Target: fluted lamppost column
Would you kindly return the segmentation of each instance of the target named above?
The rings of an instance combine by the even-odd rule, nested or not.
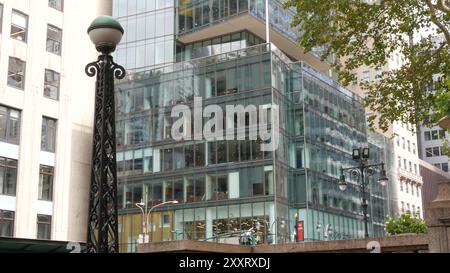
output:
[[[100,16],[94,20],[88,29],[88,33],[91,40],[100,54],[97,61],[90,63],[86,66],[86,74],[90,77],[96,76],[95,107],[92,160],[89,213],[86,252],[91,253],[119,253],[118,234],[117,178],[116,165],[115,120],[114,85],[114,78],[121,79],[125,76],[125,68],[113,62],[113,58],[110,54],[115,51],[116,46],[121,40],[124,30],[118,21],[108,16]]]

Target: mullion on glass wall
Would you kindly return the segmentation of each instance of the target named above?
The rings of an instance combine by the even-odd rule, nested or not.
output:
[[[200,4],[201,0],[193,0],[194,4],[194,8],[193,10],[194,14],[193,16],[194,22],[193,24],[194,28],[198,27],[203,25],[202,18],[203,10],[202,12],[202,7]]]

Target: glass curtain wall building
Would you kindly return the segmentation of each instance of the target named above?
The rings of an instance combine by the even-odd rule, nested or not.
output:
[[[151,210],[148,219],[148,235],[151,242],[178,240],[197,240],[230,243],[241,243],[243,233],[253,230],[257,243],[284,243],[294,241],[295,213],[305,225],[304,240],[331,240],[362,237],[364,233],[360,194],[355,181],[348,177],[349,187],[345,193],[338,190],[339,167],[354,166],[351,156],[353,147],[368,146],[364,108],[361,99],[300,60],[287,55],[278,45],[265,43],[261,36],[246,28],[228,33],[215,32],[209,35],[200,35],[196,41],[187,42],[185,35],[196,35],[197,31],[207,30],[211,24],[226,24],[214,18],[228,19],[251,13],[254,4],[260,5],[263,1],[179,1],[150,1],[166,5],[160,10],[177,15],[165,39],[172,39],[169,49],[149,51],[144,50],[144,66],[138,66],[126,61],[129,75],[116,84],[117,160],[119,183],[119,225],[121,252],[133,252],[145,229],[146,216],[135,204],[143,202],[145,212],[164,202],[175,200],[179,203],[166,205]],[[203,109],[210,105],[219,105],[225,112],[226,106],[278,106],[280,111],[280,147],[273,152],[261,150],[261,138],[251,139],[247,135],[253,129],[250,114],[244,117],[247,136],[245,140],[193,140],[175,141],[172,137],[172,125],[179,119],[170,117],[173,106],[183,104],[194,110],[194,97],[201,97]],[[150,17],[161,11],[149,11],[148,4],[135,14],[128,14],[130,0],[115,0],[114,13],[121,22],[130,21],[130,17]],[[385,191],[375,187],[370,206],[378,215],[386,215]],[[157,63],[145,63],[151,54],[172,51],[172,57]],[[128,59],[129,41],[126,37],[115,57]],[[383,235],[375,225],[375,212],[370,219],[371,234]],[[371,144],[374,163],[383,147]],[[281,35],[292,38],[272,23],[272,28]],[[154,37],[145,34],[144,43],[153,41]],[[259,18],[257,27],[263,29],[265,24]],[[134,49],[130,49],[130,56],[136,56]],[[166,24],[156,21],[159,27]],[[210,119],[204,118],[203,125]],[[194,122],[186,125],[195,127]]]

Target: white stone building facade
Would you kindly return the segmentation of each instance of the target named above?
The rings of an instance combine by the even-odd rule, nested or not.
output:
[[[86,64],[97,59],[97,53],[86,32],[89,25],[96,16],[111,13],[111,0],[81,0],[76,1],[50,0],[0,0],[0,226],[0,236],[33,239],[45,239],[65,241],[86,241],[87,220],[94,104],[94,79],[87,77],[84,70]]]

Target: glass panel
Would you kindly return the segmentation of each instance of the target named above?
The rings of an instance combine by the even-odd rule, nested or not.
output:
[[[1,106],[0,107],[0,140],[6,140],[7,132],[8,114],[9,111],[8,108]]]
[[[175,169],[183,169],[185,166],[185,160],[184,151],[183,147],[177,147],[175,148],[174,149],[174,161]]]
[[[46,47],[47,51],[58,55],[61,55],[62,32],[62,30],[53,26],[49,25],[47,27],[47,42]]]
[[[28,16],[24,14],[17,11],[13,10],[12,14],[11,27],[11,38],[12,38],[25,42],[27,41],[27,34],[28,20]]]
[[[164,149],[163,151],[162,149],[163,155],[163,169],[164,171],[168,171],[173,169],[173,150],[171,149]]]
[[[173,199],[173,182],[171,181],[166,181],[165,184],[165,200],[163,201],[167,202],[168,201],[172,201]]]
[[[186,183],[185,187],[186,191],[186,202],[188,203],[195,202],[195,179],[191,177],[190,178],[186,178],[185,183]]]
[[[42,123],[41,147],[41,150],[44,151],[51,152],[55,152],[56,125],[56,121],[51,119],[47,118],[44,117]]]
[[[156,205],[157,204],[162,203],[163,199],[163,184],[161,183],[157,183],[153,185],[153,196],[152,201],[153,201],[152,205]]]
[[[188,145],[186,146],[185,147],[185,162],[186,168],[193,168],[194,166],[194,145]]]
[[[51,216],[43,215],[38,215],[37,218],[37,238],[40,239],[50,239],[51,237]]]
[[[4,190],[5,184],[5,178],[6,168],[3,166],[1,164],[4,164],[4,159],[0,158],[0,190],[0,194],[4,194],[5,192],[5,188]]]
[[[239,0],[239,12],[244,12],[248,10],[248,0]]]
[[[52,199],[53,178],[53,171],[54,173],[53,167],[43,166],[41,166],[40,169],[39,193],[39,200],[51,201]]]
[[[229,0],[229,10],[230,16],[235,14],[237,11],[237,5],[238,0]]]
[[[209,142],[207,143],[208,149],[208,163],[209,165],[213,165],[216,164],[216,142]]]
[[[183,203],[184,199],[183,188],[183,180],[176,180],[174,183],[174,195],[173,200],[177,200],[179,203]]]
[[[240,143],[240,157],[241,161],[246,161],[251,159],[250,145],[250,141],[244,140],[246,141],[239,141]]]
[[[5,188],[3,192],[7,195],[14,196],[16,195],[17,172],[17,160],[7,159],[6,160],[6,164],[7,164],[5,176],[5,182],[4,186]]]
[[[222,175],[224,176],[219,176],[217,179],[217,187],[215,191],[215,192],[217,196],[217,200],[229,199],[228,198],[228,176],[226,175]]]
[[[56,9],[60,11],[63,11],[63,0],[48,0],[48,6],[52,8]]]
[[[222,164],[227,162],[227,156],[226,141],[221,141],[217,142],[217,162],[218,164]]]
[[[2,32],[2,28],[3,16],[3,4],[0,4],[0,33]]]
[[[58,100],[59,93],[60,79],[60,74],[55,72],[51,70],[45,70],[44,92],[44,97],[50,98],[51,99]]]
[[[205,181],[205,176],[199,176],[195,178],[195,202],[205,201],[206,200]]]
[[[239,162],[239,146],[237,141],[229,141],[228,144],[228,150],[229,162]]]
[[[20,112],[6,107],[0,106],[0,140],[10,143],[17,144],[19,143],[20,123]]]
[[[16,58],[9,57],[8,76],[8,85],[13,87],[18,88],[23,90],[25,85],[25,62],[22,61]]]

